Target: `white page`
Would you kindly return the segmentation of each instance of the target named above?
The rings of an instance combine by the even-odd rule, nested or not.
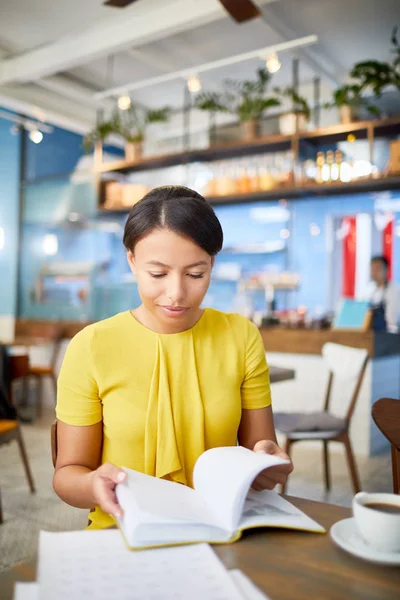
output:
[[[120,521],[120,525],[130,546],[150,544],[185,541],[207,541],[211,539],[221,541],[228,539],[229,535],[218,527],[217,520],[204,501],[192,488],[173,482],[153,477],[125,468],[124,469],[128,476],[126,482],[119,484],[116,489],[117,498],[125,514]],[[199,527],[203,528],[203,532],[199,531]]]
[[[14,600],[39,600],[39,585],[35,582],[16,582],[14,589]]]
[[[241,571],[237,569],[229,571],[231,577],[233,581],[242,595],[244,600],[269,600],[268,596],[267,596],[254,584],[250,578]]]
[[[114,530],[57,533],[41,532],[39,542],[39,563],[38,568],[39,600],[108,600],[112,599],[125,600],[187,600],[243,600],[225,568],[210,547],[205,544],[131,552],[126,547],[119,532]]]
[[[306,515],[299,509],[273,491],[266,490],[259,492],[250,489],[246,498],[240,521],[240,528],[247,528],[265,525],[276,527],[285,527],[302,530],[320,532],[325,532],[324,528],[312,519]]]
[[[263,470],[272,466],[288,463],[288,461],[273,455],[262,453],[256,453],[242,447],[224,447],[211,449],[202,454],[197,461],[194,471],[194,486],[196,491],[210,506],[216,515],[220,526],[233,534],[238,527],[242,510],[247,493],[255,477]]]

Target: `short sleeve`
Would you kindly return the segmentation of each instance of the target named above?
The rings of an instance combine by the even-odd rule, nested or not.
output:
[[[248,322],[246,339],[247,337],[245,360],[245,373],[241,388],[242,406],[243,409],[255,409],[267,407],[271,404],[271,397],[269,369],[266,359],[264,346],[261,335],[257,327],[253,323]]]
[[[92,346],[93,328],[89,326],[77,334],[68,345],[58,378],[57,387],[57,399],[56,414],[57,418],[67,424],[77,426],[84,426],[93,425],[102,420],[102,405],[98,393],[98,386],[94,374],[94,365],[92,355]]]

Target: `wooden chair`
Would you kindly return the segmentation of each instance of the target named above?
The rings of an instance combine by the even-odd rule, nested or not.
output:
[[[360,492],[361,485],[349,435],[349,430],[352,416],[354,412],[364,376],[368,360],[367,350],[354,348],[332,343],[326,343],[322,350],[322,356],[329,369],[329,376],[323,411],[311,413],[275,413],[274,418],[276,430],[284,434],[286,438],[284,448],[285,452],[290,455],[293,443],[303,441],[318,440],[323,442],[323,459],[326,491],[331,489],[331,481],[329,461],[329,442],[338,442],[343,443],[345,447],[348,466],[354,493]],[[339,381],[345,391],[353,384],[353,392],[345,418],[339,418],[329,412],[333,381]],[[281,488],[281,493],[285,493],[286,485]]]
[[[9,419],[0,419],[0,445],[7,444],[13,441],[17,441],[23,465],[31,493],[35,493],[35,487],[33,478],[19,422],[17,419],[13,420]],[[29,358],[27,354],[26,355],[10,356],[9,358],[10,372],[8,380],[10,384],[7,391],[12,400],[12,383],[17,379],[25,377],[29,371]],[[1,494],[0,496],[0,525],[3,521],[3,517],[1,503]]]
[[[43,383],[45,377],[49,377],[51,381],[54,394],[54,402],[56,402],[57,392],[57,364],[63,335],[63,331],[60,325],[56,323],[38,323],[32,331],[32,336],[42,340],[47,340],[52,346],[50,361],[46,364],[35,364],[32,356],[29,370],[28,377],[37,381],[38,387],[38,393],[37,416],[40,417],[43,411]]]
[[[391,444],[392,458],[393,484],[393,492],[400,495],[400,400],[386,398],[382,398],[375,402],[372,408],[372,417],[377,426]]]

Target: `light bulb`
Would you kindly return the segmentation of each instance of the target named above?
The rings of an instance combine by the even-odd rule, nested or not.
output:
[[[266,66],[267,70],[271,73],[276,73],[281,67],[281,63],[277,54],[272,54],[266,58]]]
[[[49,256],[56,255],[58,251],[58,239],[56,235],[54,234],[46,234],[43,239],[43,250],[45,254]]]
[[[189,78],[188,76],[187,83],[188,89],[190,93],[196,93],[200,91],[201,89],[201,83],[199,78],[196,74],[192,74]]]
[[[310,232],[312,236],[318,236],[320,233],[320,227],[315,223],[311,223],[310,228]]]
[[[33,129],[29,134],[29,138],[33,143],[38,144],[43,140],[43,133],[38,129]]]
[[[290,231],[287,229],[282,229],[280,233],[280,237],[283,239],[288,239],[290,236]]]
[[[126,110],[130,108],[131,104],[131,100],[129,96],[130,95],[121,95],[118,99],[118,108],[121,110]]]

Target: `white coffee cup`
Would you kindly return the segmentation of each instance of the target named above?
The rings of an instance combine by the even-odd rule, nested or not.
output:
[[[385,493],[373,493],[359,492],[353,499],[352,505],[355,521],[360,534],[369,545],[377,550],[384,552],[400,552],[400,513],[390,513],[371,506],[373,504],[394,506],[398,506],[400,512],[400,495]]]

